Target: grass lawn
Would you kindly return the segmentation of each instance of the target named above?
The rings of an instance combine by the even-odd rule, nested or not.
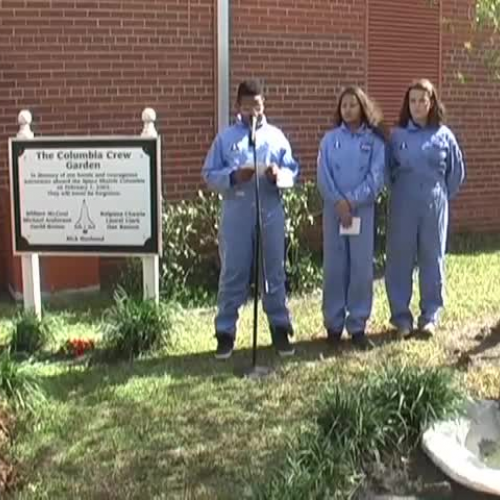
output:
[[[41,377],[48,400],[35,417],[20,428],[12,451],[23,466],[24,487],[12,497],[18,499],[238,499],[250,497],[249,483],[260,479],[282,459],[287,442],[310,420],[315,401],[324,387],[356,377],[363,377],[366,370],[382,363],[401,361],[423,365],[454,365],[472,396],[499,398],[500,393],[500,245],[498,241],[484,249],[450,254],[447,261],[447,306],[438,338],[431,341],[395,341],[388,331],[388,310],[383,283],[377,281],[374,311],[369,331],[378,346],[374,351],[363,353],[351,350],[348,340],[340,353],[334,354],[323,343],[320,292],[291,300],[297,335],[298,354],[285,362],[278,359],[269,347],[269,334],[262,313],[259,362],[275,368],[273,375],[262,381],[248,381],[235,376],[234,372],[251,364],[252,309],[250,305],[244,309],[240,323],[237,350],[230,361],[222,364],[213,359],[213,308],[176,312],[172,335],[172,347],[154,356],[116,365],[87,367],[79,362],[36,362],[29,368]],[[71,335],[99,336],[104,302],[98,297],[84,305],[52,304],[47,314],[57,326],[59,343]],[[0,336],[7,338],[13,310],[10,305],[1,308]]]

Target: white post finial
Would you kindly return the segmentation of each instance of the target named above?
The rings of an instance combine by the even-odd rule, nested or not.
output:
[[[28,110],[21,110],[18,116],[19,131],[16,137],[30,139],[34,138],[34,134],[31,129],[32,119],[32,113]]]
[[[157,137],[158,133],[155,127],[156,113],[154,109],[150,108],[145,108],[142,113],[142,119],[144,126],[141,135],[143,137]]]
[[[22,276],[23,296],[24,306],[25,310],[32,310],[40,319],[42,312],[40,275],[39,260],[38,254],[34,253],[32,254],[23,254],[21,258]],[[32,119],[32,113],[28,110],[21,110],[18,117],[19,130],[17,136],[20,139],[34,139],[34,134],[31,129]]]
[[[159,259],[158,255],[150,255],[142,258],[143,276],[143,296],[145,300],[153,300],[157,303],[159,303]],[[144,126],[140,137],[149,138],[156,138],[159,136],[155,126],[156,116],[155,110],[151,108],[145,108],[142,113],[142,119]]]

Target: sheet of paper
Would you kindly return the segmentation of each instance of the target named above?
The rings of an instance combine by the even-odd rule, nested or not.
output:
[[[277,177],[276,184],[278,188],[283,189],[292,188],[294,183],[293,178],[293,174],[291,170],[285,168],[281,168],[278,173]]]
[[[351,226],[350,226],[346,228],[344,226],[340,225],[339,235],[359,235],[361,230],[361,221],[360,217],[353,217],[352,220]]]

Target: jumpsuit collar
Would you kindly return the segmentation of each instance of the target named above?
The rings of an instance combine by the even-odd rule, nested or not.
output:
[[[364,133],[366,131],[367,127],[365,123],[363,122],[358,129],[353,132],[351,130],[345,123],[345,122],[342,121],[341,126],[341,130],[352,134],[355,135],[360,135]]]
[[[243,127],[248,128],[248,125],[244,122],[240,113],[239,112],[236,116],[236,124]],[[267,125],[267,120],[265,115],[261,115],[261,117],[259,121],[258,119],[257,125],[257,129],[261,128],[263,126]]]
[[[419,131],[424,130],[429,127],[427,125],[423,127],[415,122],[410,118],[408,121],[407,128],[410,131]]]

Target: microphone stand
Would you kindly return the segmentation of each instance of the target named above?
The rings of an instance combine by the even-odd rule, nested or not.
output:
[[[262,366],[257,366],[257,348],[258,326],[258,309],[261,271],[264,285],[263,292],[268,294],[268,284],[265,269],[265,258],[263,250],[263,239],[261,209],[260,198],[260,184],[257,157],[256,130],[257,122],[257,118],[252,115],[251,124],[251,128],[249,138],[249,144],[253,151],[255,198],[256,213],[255,220],[254,262],[254,297],[253,320],[252,366],[249,370],[245,372],[245,376],[255,379],[264,377],[271,373],[271,368]]]

